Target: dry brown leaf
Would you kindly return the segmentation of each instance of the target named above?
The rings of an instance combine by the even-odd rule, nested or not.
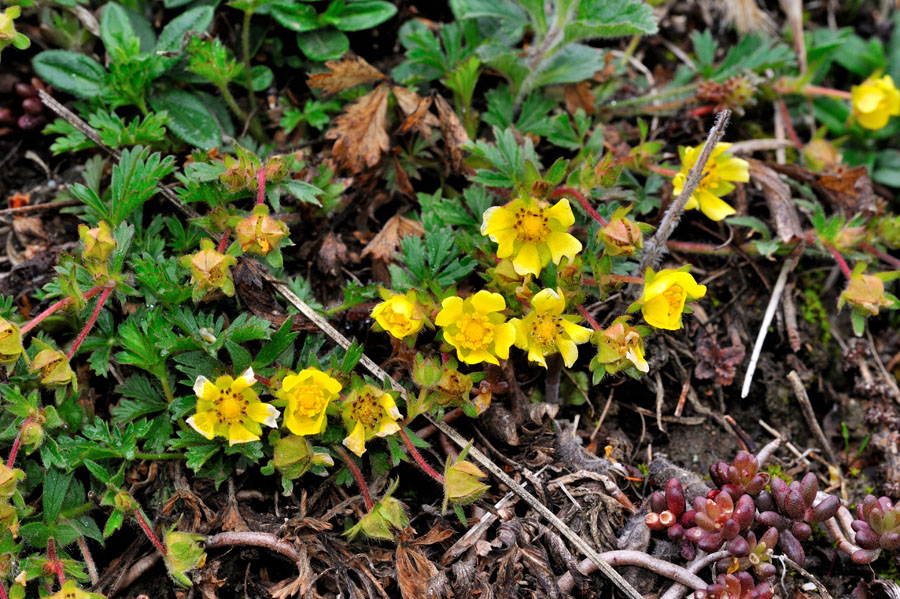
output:
[[[410,198],[415,199],[415,191],[406,172],[403,169],[398,159],[394,156],[393,160],[396,184],[399,191]]]
[[[396,564],[397,580],[403,599],[428,599],[428,580],[438,574],[437,568],[421,551],[410,545],[401,542],[396,549]]]
[[[308,87],[322,88],[324,96],[331,95],[352,87],[362,84],[386,80],[387,77],[360,57],[355,57],[337,61],[328,61],[324,63],[330,72],[311,74],[308,78]]]
[[[872,184],[865,165],[861,165],[854,168],[839,165],[835,171],[827,171],[817,174],[815,182],[832,203],[849,214],[861,213],[872,216],[876,210],[876,202]]]
[[[336,140],[331,151],[342,167],[355,174],[361,172],[366,165],[371,168],[378,164],[383,154],[389,147],[387,128],[388,85],[383,84],[345,108],[345,112],[336,118],[333,126],[328,132],[325,138]]]
[[[400,246],[402,239],[410,235],[422,236],[424,232],[422,224],[417,221],[403,217],[398,214],[389,219],[382,229],[363,249],[362,257],[370,255],[376,260],[387,262],[391,261],[394,255]]]
[[[461,146],[470,141],[470,139],[458,116],[449,104],[441,96],[435,95],[435,103],[440,121],[441,130],[448,156],[450,167],[457,172],[461,172],[463,165],[463,158]]]
[[[333,232],[329,232],[324,239],[318,253],[319,261],[321,266],[326,273],[335,276],[339,273],[341,268],[348,261],[348,248]]]
[[[798,213],[792,200],[790,187],[779,178],[776,172],[758,160],[749,159],[751,179],[761,186],[778,236],[783,242],[788,242],[797,237],[802,237],[802,229]]]
[[[580,107],[588,116],[594,112],[595,96],[591,89],[591,81],[583,81],[575,84],[566,84],[564,87],[564,95],[567,111],[573,115]]]
[[[396,133],[405,133],[412,129],[416,130],[425,138],[431,138],[431,127],[436,127],[440,125],[438,118],[429,111],[433,101],[430,96],[423,98],[407,88],[400,86],[393,86],[392,91],[403,113],[407,116]]]

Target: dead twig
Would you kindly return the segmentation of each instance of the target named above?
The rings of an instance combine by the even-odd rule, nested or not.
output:
[[[666,212],[654,236],[645,243],[644,253],[639,268],[639,273],[643,273],[647,267],[656,268],[667,248],[666,243],[678,224],[683,213],[687,202],[696,189],[702,179],[704,170],[712,151],[722,138],[731,115],[731,110],[724,110],[717,115],[715,124],[710,132],[694,167],[689,171],[682,191]]]
[[[248,546],[265,548],[280,554],[289,559],[295,564],[301,560],[300,554],[293,545],[270,533],[247,531],[245,532],[224,532],[208,537],[205,544],[206,550],[237,546]]]
[[[618,566],[639,566],[676,581],[680,584],[696,590],[705,590],[708,586],[706,582],[695,574],[682,567],[652,556],[642,551],[630,550],[612,550],[598,555],[605,561]],[[561,592],[569,593],[574,586],[575,580],[572,573],[568,572],[560,577],[557,583]],[[586,576],[593,573],[597,568],[593,560],[584,560],[578,564],[578,571]]]
[[[837,464],[838,460],[834,450],[817,420],[813,411],[807,392],[799,375],[796,371],[793,370],[787,375],[796,397],[801,406],[804,417],[814,433],[832,465]]]

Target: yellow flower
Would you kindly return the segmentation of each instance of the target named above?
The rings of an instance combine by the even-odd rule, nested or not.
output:
[[[675,330],[682,328],[682,316],[687,298],[696,299],[703,297],[706,292],[706,286],[698,284],[688,272],[670,269],[666,269],[654,274],[652,270],[648,268],[645,277],[645,285],[641,299],[642,305],[641,309],[646,322],[652,326],[660,329]]]
[[[262,432],[261,424],[276,428],[279,411],[273,406],[259,401],[257,394],[251,387],[256,381],[252,368],[249,368],[236,379],[227,375],[218,377],[214,384],[203,376],[199,376],[195,382],[193,388],[198,398],[196,410],[196,414],[187,419],[187,423],[209,440],[219,436],[226,437],[231,445],[259,440]]]
[[[481,290],[474,295],[465,299],[454,296],[443,300],[441,309],[434,323],[443,328],[444,340],[456,349],[459,360],[468,364],[487,362],[498,365],[498,358],[507,359],[509,355],[509,349],[515,340],[515,330],[512,324],[505,322],[505,318],[500,312],[506,308],[504,297],[499,294]]]
[[[492,207],[485,211],[480,232],[498,244],[497,257],[501,259],[511,257],[515,272],[521,276],[528,274],[538,276],[540,272],[551,260],[558,265],[564,255],[571,260],[582,250],[582,244],[567,232],[575,219],[568,201],[564,199],[551,207],[545,202],[540,202],[533,198],[517,199],[502,207]]]
[[[96,593],[87,592],[78,587],[73,579],[67,579],[60,590],[56,593],[47,597],[47,599],[104,599],[104,596]]]
[[[650,370],[644,354],[644,343],[639,331],[627,323],[628,317],[620,317],[599,335],[599,345],[596,363],[604,365],[606,373],[613,374],[632,365],[641,372],[646,373]]]
[[[227,296],[233,296],[235,291],[231,273],[229,269],[236,264],[236,259],[232,256],[220,253],[215,247],[214,243],[207,238],[200,241],[200,250],[194,254],[182,257],[180,264],[186,268],[190,268],[192,275],[191,284],[193,288],[193,296],[196,302],[203,298],[212,290],[218,288]]]
[[[393,295],[373,308],[372,315],[380,326],[396,338],[401,339],[417,333],[421,330],[424,324],[424,315],[412,296],[415,292],[411,292],[405,295]]]
[[[0,363],[8,366],[12,366],[24,352],[21,333],[19,328],[16,324],[1,317],[0,318]]]
[[[699,208],[712,221],[719,221],[735,213],[734,209],[720,198],[735,189],[732,181],[749,182],[749,163],[726,152],[731,145],[730,143],[718,143],[712,151],[703,171],[703,176],[698,186],[685,205],[686,210]],[[702,150],[702,146],[680,147],[679,152],[682,162],[681,170],[673,179],[673,196],[679,196],[685,185],[687,174],[696,163]]]
[[[875,130],[883,128],[888,122],[891,116],[900,115],[900,94],[890,75],[885,75],[879,79],[871,77],[858,86],[854,86],[851,90],[853,113],[857,121],[866,129]]]
[[[321,433],[326,427],[326,410],[330,402],[337,397],[342,387],[341,383],[330,376],[314,368],[307,368],[296,374],[290,374],[283,379],[281,389],[275,394],[277,398],[287,402],[285,410],[284,423],[290,431],[296,435],[315,435]]]
[[[362,456],[366,452],[365,443],[375,437],[384,437],[395,433],[401,429],[397,423],[401,416],[393,396],[370,385],[366,384],[352,391],[342,403],[342,416],[349,435],[342,442],[348,449],[358,456]]]
[[[544,289],[532,297],[532,311],[521,319],[514,319],[510,322],[516,329],[516,346],[524,350],[528,350],[528,359],[547,368],[545,356],[559,352],[563,357],[566,367],[572,367],[578,356],[577,344],[584,343],[590,339],[592,331],[573,322],[578,317],[563,315],[565,301],[562,290]]]
[[[277,249],[282,240],[288,233],[287,225],[283,221],[277,220],[269,216],[269,210],[267,205],[263,204],[254,207],[252,214],[240,221],[236,227],[236,235],[243,251],[253,254],[265,256],[272,250]]]

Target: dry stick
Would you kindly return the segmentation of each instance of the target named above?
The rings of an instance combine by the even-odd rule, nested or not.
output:
[[[584,554],[627,596],[632,599],[642,599],[641,595],[604,560],[599,553],[537,499],[509,476],[486,455],[473,446],[469,451],[469,455],[484,468],[517,494]],[[350,348],[351,342],[320,315],[293,293],[289,286],[266,272],[265,279],[292,305],[330,337],[337,344],[344,349]],[[362,366],[378,379],[386,381],[408,402],[407,390],[398,383],[364,353],[359,360]],[[442,422],[436,421],[428,415],[423,416],[461,448],[467,447],[468,442],[453,429]]]
[[[782,562],[782,566],[786,569],[785,565],[789,566],[804,577],[814,584],[824,599],[834,599],[823,584],[810,573],[804,569],[801,565],[792,560],[784,554],[772,557]]]
[[[769,327],[780,301],[781,296],[786,283],[788,274],[794,269],[799,259],[796,257],[790,257],[784,262],[773,290],[772,295],[766,309],[753,350],[744,379],[740,397],[745,398],[749,395],[749,390],[753,377]]]
[[[144,574],[153,568],[163,556],[157,550],[153,552],[135,562],[128,570],[107,593],[107,596],[111,598],[120,591],[128,588]]]
[[[644,253],[639,268],[639,272],[643,273],[647,267],[656,268],[666,248],[666,243],[677,226],[684,211],[686,204],[702,179],[704,169],[713,149],[722,138],[731,115],[731,110],[724,110],[717,115],[716,121],[701,151],[697,161],[688,174],[682,191],[666,212],[655,234],[645,245]]]
[[[30,205],[12,208],[0,209],[0,217],[12,215],[16,215],[34,212],[69,207],[78,206],[83,203],[79,200],[62,200],[64,201],[50,202],[40,204]]]
[[[799,375],[796,371],[793,370],[787,375],[796,397],[801,406],[804,417],[814,433],[826,454],[831,464],[839,464],[838,459],[830,443],[817,420],[813,411],[807,392]]]
[[[209,550],[235,546],[247,546],[267,548],[286,557],[296,564],[301,560],[300,554],[292,544],[270,533],[249,531],[247,532],[225,532],[214,535],[207,538],[205,548]]]
[[[694,574],[698,574],[703,569],[721,560],[731,556],[730,552],[726,550],[722,550],[696,558],[685,566],[687,570]],[[679,583],[675,583],[658,599],[680,599],[689,589],[685,586]]]
[[[630,550],[614,550],[598,554],[601,558],[613,564],[621,566],[639,566],[676,581],[680,584],[698,590],[703,590],[707,588],[707,583],[696,575],[685,568],[652,556],[642,551]],[[561,592],[568,593],[573,589],[575,580],[570,571],[558,579],[558,586]],[[584,560],[577,565],[578,571],[586,576],[597,570],[595,563],[591,560]]]
[[[104,144],[97,131],[46,92],[39,89],[38,93],[43,104],[48,107],[111,156],[118,162],[122,158],[119,151]],[[157,191],[173,204],[173,205],[190,219],[199,219],[201,215],[189,207],[184,205],[175,193],[170,189],[158,183],[156,187]]]

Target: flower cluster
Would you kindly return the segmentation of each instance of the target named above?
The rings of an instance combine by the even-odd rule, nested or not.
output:
[[[853,114],[859,124],[866,129],[877,130],[886,126],[891,116],[900,116],[900,92],[889,74],[879,78],[871,77],[859,85],[852,87],[851,91]]]

